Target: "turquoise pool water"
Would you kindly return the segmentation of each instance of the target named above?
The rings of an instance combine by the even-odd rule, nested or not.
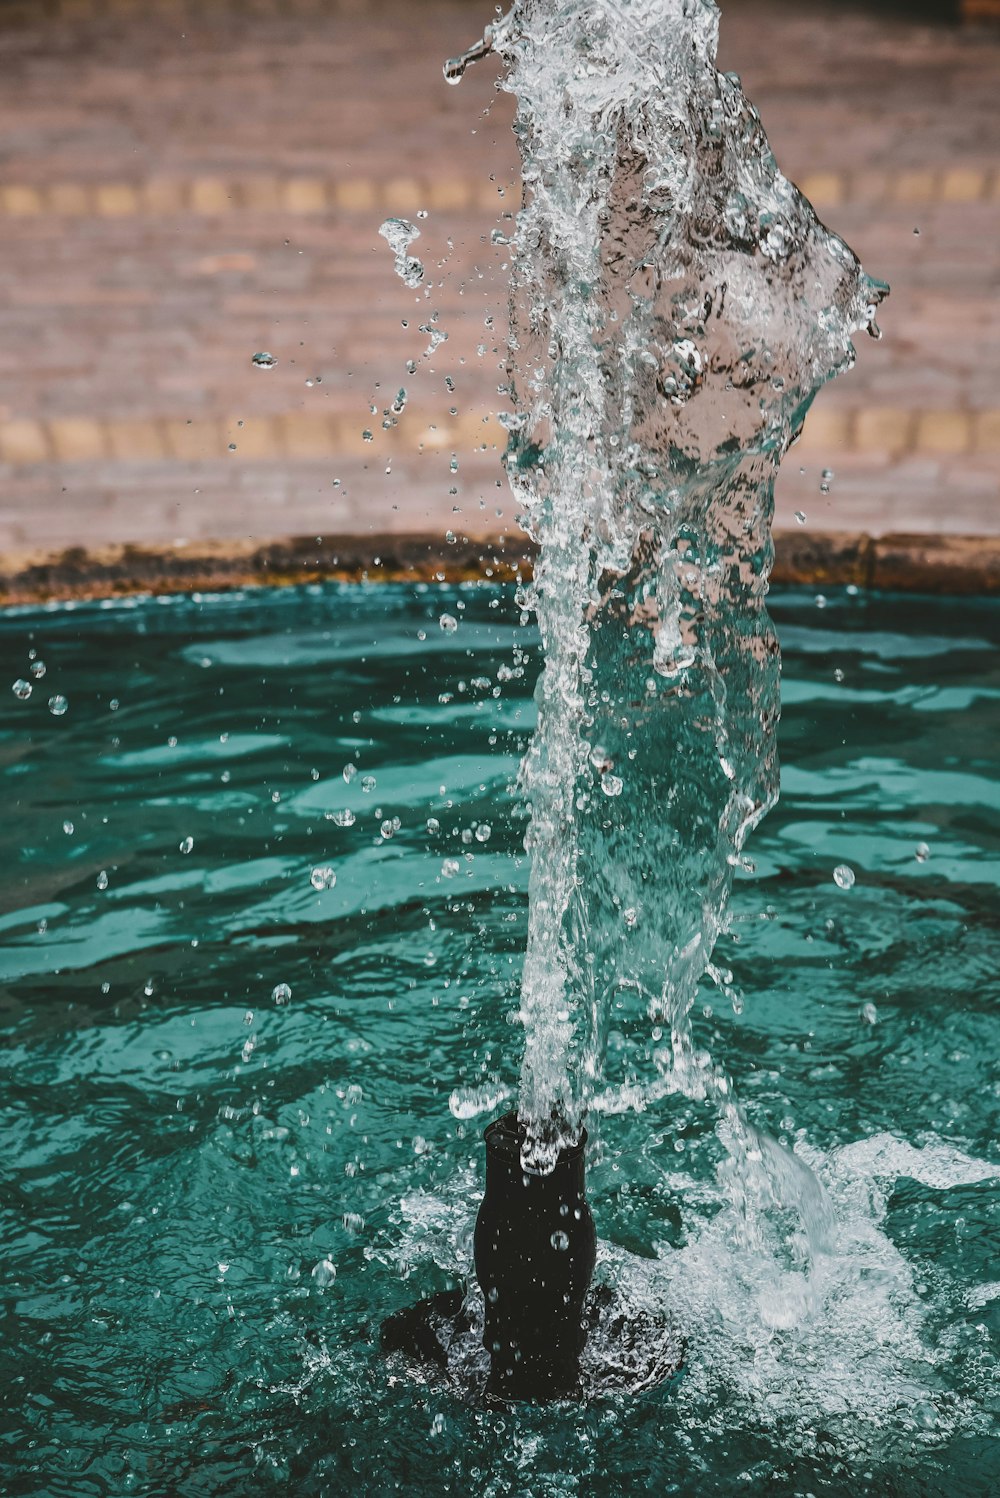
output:
[[[817,1172],[835,1215],[819,1298],[799,1306],[791,1271],[772,1301],[729,1234],[717,1175],[724,1162],[711,1109],[671,1097],[637,1114],[592,1115],[591,1197],[601,1240],[685,1329],[689,1365],[676,1385],[582,1407],[485,1409],[380,1358],[379,1318],[465,1272],[481,1178],[480,1130],[516,1082],[520,1032],[511,1022],[525,937],[524,821],[512,784],[533,713],[536,641],[503,589],[379,585],[14,611],[0,618],[6,673],[33,688],[23,699],[4,686],[0,719],[5,855],[0,898],[0,1408],[2,1490],[10,1495],[473,1494],[994,1494],[1000,1487],[1000,1192],[1000,981],[998,975],[1000,611],[995,604],[784,595],[773,601],[784,653],[781,802],[750,842],[757,873],[737,879],[733,933],[718,950],[742,994],[741,1013],[712,988],[697,1019],[703,1044],[731,1072],[750,1119]],[[641,1054],[642,1037],[612,1033],[611,1053]]]

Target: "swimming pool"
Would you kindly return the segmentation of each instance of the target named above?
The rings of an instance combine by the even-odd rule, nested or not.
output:
[[[591,1204],[613,1269],[642,1275],[688,1336],[687,1368],[678,1382],[627,1400],[490,1411],[381,1358],[376,1333],[383,1315],[467,1274],[483,1164],[479,1133],[515,1087],[520,1047],[514,1012],[527,918],[522,813],[513,782],[532,719],[537,642],[503,587],[335,586],[8,611],[0,620],[7,673],[32,689],[5,693],[0,724],[6,835],[0,923],[3,1365],[5,1491],[11,1494],[473,1493],[994,1493],[998,1485],[1000,1002],[997,955],[1000,824],[998,604],[799,592],[772,600],[784,656],[781,801],[748,845],[757,872],[737,877],[732,931],[716,952],[743,996],[734,1007],[712,988],[695,1022],[714,1059],[732,1074],[752,1122],[816,1169],[835,1213],[819,1301],[797,1305],[793,1262],[772,1298],[731,1249],[716,1175],[724,1160],[711,1110],[671,1097],[644,1112],[592,1115]],[[608,1065],[628,1067],[655,1041],[612,1030]]]

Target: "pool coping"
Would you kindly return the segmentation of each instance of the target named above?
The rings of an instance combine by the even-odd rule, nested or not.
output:
[[[511,581],[530,577],[536,546],[522,533],[457,537],[453,542],[434,532],[202,541],[168,544],[126,544],[0,553],[0,606],[183,592],[215,592],[266,586],[285,586],[324,581]],[[777,586],[853,586],[866,590],[963,596],[1000,594],[1000,537],[899,533],[875,536],[864,533],[775,531],[775,562],[771,579]]]

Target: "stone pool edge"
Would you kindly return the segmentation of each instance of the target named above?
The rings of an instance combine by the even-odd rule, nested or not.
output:
[[[150,593],[215,592],[262,586],[284,586],[323,581],[510,581],[529,578],[536,547],[522,534],[459,536],[452,542],[439,535],[427,533],[282,537],[269,540],[201,541],[167,546],[130,544],[0,553],[0,606],[92,600]],[[878,537],[844,532],[803,533],[775,531],[774,584],[786,586],[855,586],[864,590],[963,596],[1000,594],[1000,537],[953,536],[897,533]]]

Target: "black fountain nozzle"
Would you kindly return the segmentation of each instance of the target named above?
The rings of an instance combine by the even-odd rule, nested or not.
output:
[[[490,1356],[490,1371],[483,1391],[483,1360],[479,1351],[476,1308],[461,1288],[437,1292],[383,1320],[379,1337],[383,1352],[402,1354],[466,1386],[473,1369],[476,1388],[490,1401],[592,1398],[606,1392],[646,1390],[677,1373],[684,1363],[684,1341],[662,1313],[633,1303],[610,1283],[590,1288],[596,1260],[596,1232],[585,1194],[585,1130],[574,1144],[561,1148],[548,1175],[523,1168],[521,1155],[527,1131],[513,1112],[486,1128],[486,1188],[474,1231],[475,1272],[483,1293],[484,1318],[482,1344]],[[595,1337],[595,1347],[582,1357],[589,1332]]]
[[[485,1194],[476,1223],[474,1242],[475,1270],[485,1301],[484,1345],[492,1358],[488,1393],[504,1399],[541,1399],[577,1396],[580,1391],[580,1358],[586,1336],[582,1312],[596,1262],[596,1230],[585,1196],[585,1129],[576,1143],[560,1150],[554,1167],[547,1175],[524,1169],[520,1156],[527,1132],[514,1111],[491,1124],[484,1133],[487,1153]]]

